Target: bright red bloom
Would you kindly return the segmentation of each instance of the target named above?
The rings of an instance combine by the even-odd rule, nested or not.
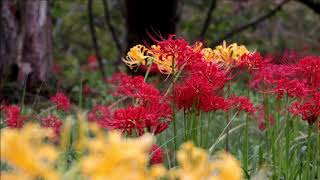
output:
[[[258,70],[266,66],[269,62],[269,61],[263,58],[259,52],[255,53],[252,53],[243,55],[241,58],[240,62],[240,66],[245,67],[247,67],[249,71],[249,73],[253,72],[254,70]]]
[[[254,108],[252,103],[250,99],[250,98],[242,96],[231,96],[228,100],[229,104],[230,109],[231,108],[235,108],[239,111],[242,111],[243,110],[249,113],[251,113],[255,112],[255,108]]]
[[[111,83],[115,85],[116,89],[114,96],[120,96],[129,97],[137,99],[141,102],[153,101],[159,99],[160,95],[160,92],[153,86],[144,82],[144,77],[140,76],[130,76],[122,74],[117,74],[111,81]]]
[[[226,104],[223,98],[219,96],[220,93],[224,86],[224,84],[227,79],[226,77],[227,73],[219,68],[216,64],[212,63],[208,63],[201,61],[187,68],[187,70],[189,77],[185,78],[182,82],[175,87],[174,92],[174,101],[179,109],[189,109],[192,107],[194,107],[200,110],[200,109],[206,112],[221,109],[226,110]]]
[[[253,78],[250,83],[250,86],[257,89],[267,90],[269,89],[273,89],[278,81],[281,79],[295,79],[296,77],[295,65],[279,65],[269,64],[262,68],[258,71],[254,72],[254,74]]]
[[[306,84],[301,81],[294,79],[295,80],[291,80],[284,78],[285,79],[281,79],[276,82],[276,86],[273,91],[273,93],[277,93],[278,95],[278,99],[281,99],[285,93],[286,94],[291,98],[296,97],[301,97],[299,98],[306,96],[311,92],[312,92]]]
[[[145,121],[147,130],[152,133],[154,134],[158,134],[167,129],[169,124],[172,120],[172,109],[168,102],[162,102],[164,103],[156,102],[152,102],[148,104],[145,104],[144,106],[147,112],[147,118]]]
[[[61,92],[57,92],[54,96],[50,98],[51,102],[57,106],[57,109],[61,110],[66,112],[70,110],[71,107],[70,102],[68,98],[65,94]]]
[[[62,120],[57,117],[53,115],[48,115],[50,116],[41,119],[41,122],[43,126],[48,128],[52,128],[55,134],[55,135],[59,136],[61,131],[62,124],[63,124]]]
[[[23,126],[23,122],[27,119],[24,116],[20,115],[20,107],[15,105],[10,105],[8,106],[4,106],[3,109],[4,111],[5,121],[8,127],[13,128],[22,128]]]
[[[316,92],[313,97],[309,99],[305,102],[296,102],[292,103],[291,108],[290,110],[293,115],[298,116],[298,115],[302,117],[302,120],[306,121],[311,125],[316,122],[320,115],[320,93],[318,92]]]
[[[154,144],[151,148],[150,153],[151,157],[150,160],[150,164],[153,165],[158,164],[162,164],[163,162],[163,158],[162,151],[161,147],[160,147],[156,144]]]
[[[145,130],[143,129],[147,126],[145,126],[146,115],[147,113],[144,107],[127,107],[129,108],[119,109],[115,112],[113,120],[109,123],[109,126],[113,129],[118,129],[125,133],[130,134],[132,134],[132,130],[136,132],[138,136],[143,135]]]
[[[112,129],[118,129],[128,134],[132,134],[132,132],[136,132],[138,136],[139,136],[145,133],[145,131],[155,134],[160,133],[168,127],[168,123],[172,120],[171,113],[171,107],[167,104],[153,103],[149,106],[127,107],[128,108],[119,109],[115,112],[113,118],[107,125]]]
[[[296,69],[297,73],[297,77],[305,79],[308,83],[309,85],[317,90],[320,88],[320,56],[309,56],[302,58],[297,65]]]
[[[211,95],[207,97],[202,97],[200,102],[201,102],[200,106],[199,107],[205,112],[215,111],[220,110],[227,111],[229,107],[229,104],[227,100],[222,97],[218,96]]]
[[[175,35],[171,35],[166,39],[161,39],[161,41],[155,40],[160,48],[159,50],[157,49],[153,51],[157,54],[161,54],[160,59],[160,60],[165,59],[166,59],[171,56],[174,57],[175,63],[180,67],[184,64],[188,64],[192,62],[202,61],[202,55],[200,51],[195,51],[191,45],[185,40],[182,38],[175,38]]]
[[[94,122],[98,123],[101,127],[108,128],[108,123],[110,122],[111,118],[111,114],[108,107],[103,105],[95,105],[92,110],[88,113],[88,119],[90,122]]]
[[[193,62],[192,66],[186,67],[187,73],[189,73],[190,76],[197,76],[201,78],[203,78],[208,81],[208,85],[214,90],[219,90],[223,88],[226,81],[229,80],[230,80],[227,76],[229,72],[223,69],[216,64],[214,63],[210,63],[202,61],[199,61],[194,63]]]

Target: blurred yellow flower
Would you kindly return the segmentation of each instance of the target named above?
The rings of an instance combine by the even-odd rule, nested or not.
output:
[[[148,48],[144,46],[139,44],[131,48],[127,55],[125,59],[124,58],[122,59],[124,63],[126,63],[129,68],[132,69],[141,65],[145,65],[152,61],[150,58],[153,57],[153,53]]]
[[[227,65],[231,65],[239,61],[242,55],[250,53],[243,44],[239,46],[235,43],[232,44],[227,46],[225,41],[223,41],[223,44],[215,47],[215,48],[213,51],[214,60],[218,62],[221,62]]]
[[[44,138],[49,137],[48,129],[42,129],[38,126],[34,124],[28,124],[22,129],[7,129],[1,130],[1,161],[5,161],[11,166],[15,168],[14,173],[2,172],[1,177],[4,179],[33,179],[41,177],[47,180],[53,180],[58,179],[58,175],[54,168],[55,163],[58,154],[56,149],[51,145],[44,143]]]
[[[201,50],[201,52],[203,55],[203,57],[205,61],[209,62],[213,61],[214,55],[213,50],[210,48],[205,48]]]
[[[187,142],[182,145],[180,150],[177,153],[177,159],[180,166],[170,171],[169,175],[171,179],[192,180],[199,179],[199,180],[203,179],[216,180],[242,180],[242,170],[237,160],[230,155],[225,153],[220,153],[217,160],[211,161],[209,159],[208,152],[200,148],[195,147],[193,143]]]
[[[243,172],[239,162],[235,159],[232,155],[225,152],[221,152],[217,154],[217,159],[212,162],[211,164],[211,168],[218,172],[218,179],[223,180],[239,180],[243,179]]]
[[[193,46],[193,50],[196,52],[200,52],[201,51],[203,47],[203,43],[201,42],[195,42],[195,44]]]
[[[126,139],[122,138],[120,133],[116,132],[110,132],[106,138],[99,136],[93,139],[87,140],[88,153],[83,159],[80,163],[81,167],[81,171],[85,176],[95,180],[106,179],[114,180],[125,179],[136,180],[155,179],[165,174],[165,169],[161,166],[153,166],[148,169],[148,158],[150,149],[153,142],[153,137],[150,135],[145,135],[138,139]]]

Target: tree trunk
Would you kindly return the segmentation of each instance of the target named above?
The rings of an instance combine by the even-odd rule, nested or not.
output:
[[[149,33],[157,38],[160,35],[165,38],[170,34],[174,34],[176,30],[177,15],[176,10],[177,12],[177,0],[163,0],[159,1],[141,0],[126,0],[127,16],[127,47],[129,48],[138,43],[149,43],[147,44],[153,43],[151,39],[148,34]]]
[[[1,19],[1,34],[4,38],[4,42],[1,43],[1,49],[0,47],[1,57],[0,70],[1,76],[7,74],[6,69],[9,69],[5,66],[14,64],[18,67],[17,82],[22,85],[27,79],[28,87],[38,87],[40,82],[46,81],[50,72],[50,68],[52,61],[52,28],[51,19],[49,11],[49,2],[46,0],[19,0],[17,5],[10,4],[10,0],[2,0]]]
[[[7,74],[9,73],[9,69],[11,65],[15,62],[16,57],[16,53],[17,29],[18,28],[14,10],[11,8],[13,7],[9,0],[0,0],[0,54],[0,87],[1,87]]]

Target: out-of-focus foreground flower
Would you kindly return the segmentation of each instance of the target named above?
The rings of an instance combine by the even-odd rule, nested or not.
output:
[[[63,146],[56,146],[49,144],[46,138],[53,132],[34,124],[28,124],[22,129],[6,129],[1,131],[1,161],[6,163],[11,167],[9,171],[1,171],[1,179],[22,179],[33,180],[35,179],[56,180],[64,177],[73,178],[70,176],[72,169],[77,169],[74,175],[89,179],[100,180],[104,179],[117,180],[125,179],[136,180],[149,180],[158,179],[162,177],[172,179],[189,179],[238,180],[242,178],[242,171],[237,160],[230,155],[225,153],[218,154],[217,158],[211,161],[208,154],[205,150],[196,147],[191,143],[185,143],[177,153],[177,158],[180,166],[167,171],[160,162],[150,162],[150,156],[153,158],[155,154],[150,154],[150,149],[154,149],[158,147],[151,148],[154,142],[154,137],[148,133],[138,138],[124,138],[120,132],[112,131],[105,136],[103,130],[96,124],[89,124],[89,131],[83,131],[80,133],[85,134],[90,131],[91,136],[86,136],[80,135],[84,154],[76,161],[73,164],[70,171],[64,172],[58,169],[58,163],[64,159],[58,158],[58,154],[63,153]],[[70,132],[65,128],[71,129],[71,126],[66,126],[62,133]]]
[[[85,175],[91,179],[99,180],[100,179],[128,179],[135,180],[154,179],[165,174],[165,169],[160,165],[155,165],[147,168],[148,164],[148,160],[149,152],[153,142],[153,137],[149,134],[144,134],[141,138],[137,139],[126,139],[122,137],[120,133],[116,132],[110,132],[107,138],[102,137],[104,136],[99,136],[99,132],[95,139],[87,141],[88,154],[82,159],[81,164],[81,170]]]
[[[217,159],[210,161],[208,154],[205,150],[195,147],[192,142],[188,142],[183,144],[181,148],[177,154],[177,158],[180,165],[179,167],[171,170],[170,173],[170,178],[175,179],[192,180],[199,179],[222,180],[238,180],[242,179],[243,175],[242,174],[242,170],[238,161],[231,155],[223,152],[217,155]]]
[[[14,168],[15,168],[13,172],[1,172],[1,179],[28,179],[43,178],[47,180],[53,180],[58,179],[58,174],[54,168],[54,162],[56,161],[58,153],[54,146],[49,144],[43,143],[44,139],[51,133],[46,129],[42,129],[38,126],[34,124],[28,124],[22,129],[7,129],[1,130],[1,161],[4,161]]]

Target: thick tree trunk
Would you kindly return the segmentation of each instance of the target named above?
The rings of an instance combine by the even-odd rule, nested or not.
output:
[[[159,1],[141,0],[126,0],[127,14],[127,47],[129,48],[134,45],[138,43],[153,43],[147,32],[154,36],[160,35],[165,38],[170,34],[174,34],[176,30],[177,14],[177,0],[163,0]]]
[[[19,0],[17,5],[9,4],[11,0],[2,0],[1,19],[1,32],[3,32],[4,42],[2,41],[0,50],[1,54],[1,59],[0,70],[1,76],[6,75],[8,67],[4,66],[14,64],[18,67],[17,83],[24,84],[25,80],[28,79],[28,87],[37,87],[39,83],[47,80],[50,70],[50,66],[52,62],[52,27],[49,9],[49,2],[46,0]]]
[[[12,8],[12,6],[10,2],[10,0],[0,0],[0,54],[0,88],[2,84],[2,83],[9,72],[9,69],[11,65],[15,62],[16,57],[16,53],[17,47],[16,49],[17,36],[18,30],[17,32],[18,27],[15,15],[15,13]]]

